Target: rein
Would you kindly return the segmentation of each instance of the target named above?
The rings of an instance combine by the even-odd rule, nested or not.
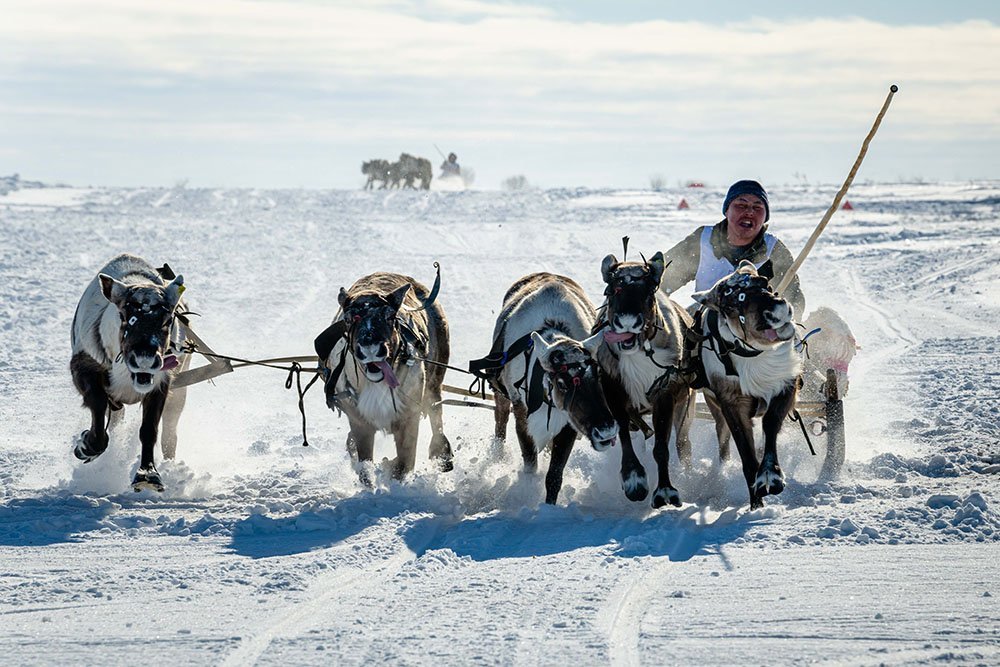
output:
[[[180,351],[184,353],[197,353],[209,358],[224,360],[232,362],[240,362],[233,367],[252,365],[261,366],[286,371],[288,375],[285,382],[285,389],[291,389],[294,381],[298,395],[298,405],[302,418],[303,446],[308,446],[306,414],[304,402],[304,396],[320,376],[321,372],[319,368],[315,369],[304,369],[296,358],[288,358],[257,360],[252,360],[209,352],[198,349],[197,345],[191,341],[187,341]],[[302,372],[313,372],[314,376],[303,389],[301,377]],[[291,364],[287,366],[280,365],[271,362],[290,360]]]

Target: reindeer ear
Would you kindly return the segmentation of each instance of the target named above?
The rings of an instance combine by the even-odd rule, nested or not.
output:
[[[124,298],[127,289],[126,285],[105,274],[99,274],[98,278],[100,282],[102,292],[106,299],[114,305],[118,306]]]
[[[711,309],[719,310],[719,305],[717,295],[719,294],[713,285],[713,288],[692,294],[692,299],[696,302]]]
[[[604,340],[604,336],[603,331],[599,331],[599,332],[582,341],[580,341],[585,350],[595,359],[597,358],[598,351]]]
[[[338,302],[341,308],[344,308],[346,303],[348,302],[348,294],[345,288],[341,286],[338,296]]]
[[[386,299],[393,310],[398,311],[411,287],[411,283],[406,283],[398,288],[388,295],[387,294]]]
[[[758,275],[767,278],[770,282],[774,277],[774,271],[772,259],[768,259],[757,269]]]
[[[647,263],[650,269],[650,277],[658,288],[665,268],[665,261],[662,252],[657,251]]]
[[[742,269],[748,268],[756,272],[757,270],[756,266],[750,260],[744,259],[739,262],[739,263],[735,270],[738,272]]]
[[[617,266],[618,262],[614,254],[609,254],[603,259],[601,267],[602,276],[605,283],[609,283],[611,279],[611,271]]]
[[[164,290],[167,304],[166,304],[169,309],[173,309],[177,305],[184,290],[184,280],[182,275],[178,275]]]
[[[553,346],[549,345],[537,331],[533,331],[531,334],[531,339],[533,343],[537,358],[545,370],[550,370],[548,362],[549,355]]]

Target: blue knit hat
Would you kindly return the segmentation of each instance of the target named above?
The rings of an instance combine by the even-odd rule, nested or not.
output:
[[[757,196],[763,203],[765,207],[765,222],[769,220],[769,204],[767,194],[765,190],[761,184],[753,180],[739,180],[730,187],[723,204],[722,208],[724,216],[730,204],[737,196],[748,194]]]

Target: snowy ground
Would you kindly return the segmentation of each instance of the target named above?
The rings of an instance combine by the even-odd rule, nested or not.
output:
[[[438,475],[426,460],[426,427],[416,476],[402,486],[382,479],[375,493],[361,489],[343,446],[348,424],[325,408],[319,389],[307,395],[311,448],[302,447],[296,399],[277,370],[245,369],[192,388],[180,426],[178,460],[161,465],[166,492],[133,494],[127,486],[138,460],[137,409],[130,410],[103,458],[82,466],[71,455],[71,438],[89,424],[68,373],[70,320],[82,289],[105,259],[128,250],[184,273],[199,334],[220,352],[254,358],[304,354],[335,313],[337,288],[372,270],[398,270],[430,283],[435,259],[444,267],[441,300],[451,320],[455,363],[486,354],[500,298],[513,280],[534,269],[567,273],[600,298],[599,260],[629,234],[634,255],[667,248],[698,224],[715,223],[723,193],[714,189],[674,191],[385,192],[41,188],[16,190],[0,198],[0,651],[9,664],[134,664],[138,660],[177,664],[597,664],[837,663],[841,664],[1000,663],[1000,416],[998,348],[1000,344],[1000,182],[856,186],[849,195],[857,210],[838,213],[801,273],[809,307],[832,305],[850,321],[862,349],[852,367],[847,413],[848,462],[839,480],[818,480],[819,461],[789,423],[779,445],[789,488],[762,510],[749,512],[738,466],[717,464],[709,424],[694,429],[696,464],[672,475],[686,506],[661,512],[623,498],[617,478],[619,450],[599,454],[577,442],[558,507],[544,506],[541,475],[522,475],[513,439],[503,449],[491,443],[492,414],[467,408],[445,409],[445,428],[457,450],[455,471]],[[835,187],[774,187],[772,229],[797,251],[832,199]],[[376,455],[393,456],[388,437],[379,437]],[[449,374],[450,384],[467,385],[467,376]],[[675,210],[682,195],[692,209]]]

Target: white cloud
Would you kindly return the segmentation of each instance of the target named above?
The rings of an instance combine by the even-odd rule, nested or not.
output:
[[[74,117],[91,131],[115,137],[114,120],[131,127],[169,122],[169,133],[187,133],[192,140],[208,140],[227,126],[246,141],[315,136],[331,143],[346,131],[352,138],[425,135],[447,123],[447,136],[487,142],[519,136],[540,142],[636,141],[647,135],[677,142],[756,132],[779,137],[854,137],[865,131],[890,82],[902,87],[892,114],[901,137],[942,139],[999,138],[1000,84],[1000,28],[985,21],[933,26],[891,26],[861,19],[777,21],[762,19],[736,24],[654,21],[626,24],[567,21],[530,5],[463,0],[389,1],[375,3],[281,2],[274,0],[173,0],[164,4],[129,1],[13,0],[6,5],[0,31],[0,75],[7,90],[0,118],[22,122],[38,112],[55,129],[61,117]]]

